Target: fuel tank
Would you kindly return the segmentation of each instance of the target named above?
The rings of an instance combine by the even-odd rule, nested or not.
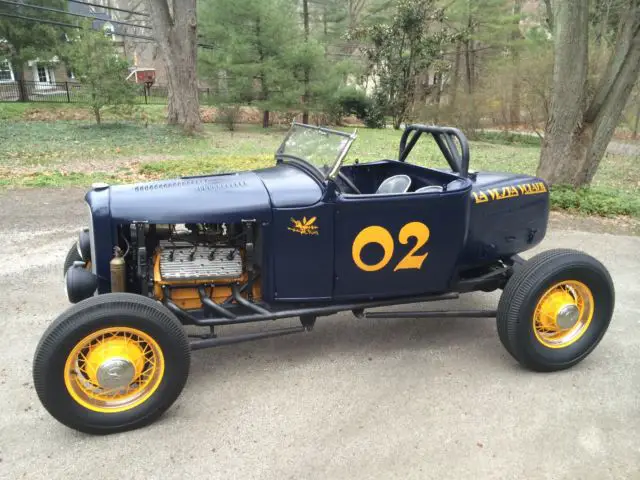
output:
[[[545,236],[549,214],[549,194],[548,187],[542,179],[525,175],[489,172],[478,172],[470,176],[473,182],[469,230],[465,248],[459,261],[463,268],[478,266],[525,251],[540,243]]]

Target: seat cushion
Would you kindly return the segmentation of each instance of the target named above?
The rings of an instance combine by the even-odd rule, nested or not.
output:
[[[411,185],[411,178],[406,175],[394,175],[384,180],[377,189],[376,194],[395,194],[406,193],[409,189]]]

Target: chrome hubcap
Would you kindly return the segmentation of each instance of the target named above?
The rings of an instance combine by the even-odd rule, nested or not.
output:
[[[133,381],[135,374],[135,367],[132,362],[120,357],[113,357],[101,363],[96,373],[96,377],[101,387],[109,389],[123,388],[127,386]]]
[[[564,329],[570,329],[577,323],[580,316],[580,312],[578,307],[574,304],[567,304],[562,307],[558,312],[556,318],[556,322],[559,328]]]

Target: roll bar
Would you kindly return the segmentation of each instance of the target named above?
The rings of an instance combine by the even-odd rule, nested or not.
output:
[[[452,170],[464,178],[468,177],[469,161],[469,146],[467,138],[460,130],[450,127],[429,126],[418,124],[407,125],[400,140],[399,157],[399,161],[404,162],[422,134],[425,133],[432,135],[443,155],[449,164]],[[460,152],[454,139],[458,140],[461,150]]]

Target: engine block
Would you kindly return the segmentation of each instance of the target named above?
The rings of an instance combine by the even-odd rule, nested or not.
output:
[[[243,263],[241,253],[237,248],[204,244],[193,244],[186,242],[161,241],[159,255],[161,281],[210,280],[233,279],[241,277],[243,270]]]

